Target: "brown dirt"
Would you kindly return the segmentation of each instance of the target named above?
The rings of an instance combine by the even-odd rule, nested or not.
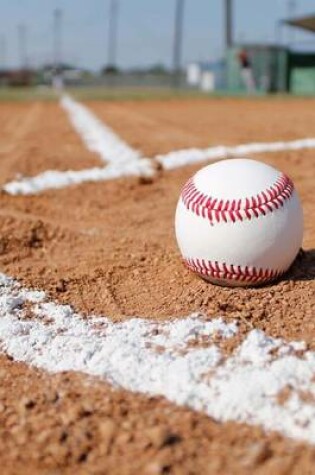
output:
[[[228,145],[260,141],[292,140],[301,138],[314,136],[315,110],[315,99],[303,99],[289,100],[284,98],[272,99],[206,99],[152,101],[102,102],[88,102],[87,105],[101,118],[135,148],[140,149],[148,157],[178,149],[194,147],[200,147],[204,148],[216,145]]]
[[[0,269],[31,287],[48,290],[51,297],[61,302],[69,303],[82,312],[103,314],[118,320],[139,316],[161,319],[186,315],[196,310],[202,310],[210,316],[223,315],[226,319],[237,318],[241,323],[241,337],[251,328],[261,328],[271,335],[291,339],[302,338],[315,350],[314,295],[315,260],[314,191],[314,151],[267,154],[259,158],[283,170],[293,178],[303,203],[306,225],[304,245],[305,252],[281,281],[270,286],[257,289],[227,289],[213,286],[199,279],[182,267],[176,245],[173,228],[174,212],[181,186],[198,167],[187,167],[163,174],[151,184],[141,184],[135,178],[85,185],[28,197],[0,196]],[[300,445],[274,434],[265,435],[260,429],[238,424],[219,424],[204,416],[182,408],[178,408],[162,399],[150,398],[112,389],[103,383],[74,374],[51,376],[2,357],[0,361],[1,386],[0,395],[0,458],[6,473],[25,473],[26,463],[30,473],[193,474],[268,474],[311,474],[314,466],[315,448]],[[296,138],[300,125],[294,127],[293,116],[298,117],[298,124],[305,124],[305,135],[311,135],[310,119],[314,109],[304,101],[281,102],[282,121],[272,127],[273,141],[282,138],[283,130],[294,130],[286,139]],[[242,142],[247,130],[251,140],[259,140],[252,130],[252,123],[243,122],[243,131],[238,141],[234,125],[226,125],[218,111],[217,117],[229,141]],[[265,113],[259,112],[260,121],[267,123],[270,118],[271,103],[267,102]],[[144,148],[148,137],[139,133],[133,138]],[[170,151],[175,146],[170,134],[163,145]],[[221,101],[205,102],[215,112]],[[125,122],[117,132],[131,133]],[[172,101],[163,105],[172,116]],[[117,107],[112,104],[100,104],[99,108]],[[263,101],[253,101],[253,110],[258,106]],[[277,100],[274,104],[274,115],[278,115]],[[152,115],[157,114],[151,103]],[[231,110],[237,101],[231,101]]]
[[[85,150],[80,139],[73,130],[65,113],[56,102],[32,102],[28,103],[0,103],[0,159],[1,173],[0,184],[6,183],[20,175],[33,176],[50,169],[57,170],[76,170],[97,166],[101,166],[101,162],[97,156]]]
[[[3,270],[23,281],[27,286],[44,288],[50,291],[51,297],[65,303],[70,303],[83,312],[109,315],[116,320],[133,316],[164,318],[186,315],[193,311],[202,310],[211,316],[220,314],[228,318],[239,318],[247,321],[249,326],[260,327],[275,336],[307,339],[314,348],[315,324],[313,318],[314,303],[313,299],[315,266],[313,204],[310,198],[313,192],[314,167],[312,161],[312,151],[267,155],[266,161],[277,166],[293,177],[304,204],[306,227],[304,245],[305,253],[286,277],[272,286],[255,289],[230,289],[213,286],[199,279],[182,267],[174,236],[174,212],[181,186],[194,171],[196,167],[191,167],[164,174],[152,184],[142,185],[132,179],[96,184],[89,184],[33,197],[12,197],[2,196],[2,210],[0,214],[3,248],[0,260]],[[58,288],[62,279],[64,283],[63,292]]]
[[[224,475],[228,473],[250,475],[254,474],[265,475],[272,473],[279,475],[311,475],[315,458],[315,449],[287,440],[275,434],[264,434],[260,429],[232,423],[220,424],[205,416],[170,404],[162,398],[152,398],[112,389],[104,383],[71,372],[52,376],[1,357],[0,362],[1,374],[0,401],[0,449],[1,471],[2,475],[61,474],[138,475],[187,474]]]

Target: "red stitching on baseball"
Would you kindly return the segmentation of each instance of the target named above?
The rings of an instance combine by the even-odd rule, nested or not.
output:
[[[207,261],[203,259],[184,258],[183,260],[186,267],[192,271],[204,276],[216,279],[221,279],[246,282],[251,283],[261,283],[278,278],[282,273],[282,271],[244,266],[229,265],[225,263],[219,263],[216,261]]]
[[[243,199],[234,200],[219,200],[203,193],[196,188],[193,177],[187,182],[182,191],[181,198],[187,209],[193,212],[198,216],[208,219],[212,224],[215,222],[242,221],[246,219],[250,220],[254,217],[264,216],[283,206],[286,200],[290,198],[293,192],[294,188],[292,181],[285,175],[281,174],[275,183],[267,189],[262,191],[255,196],[247,197]]]

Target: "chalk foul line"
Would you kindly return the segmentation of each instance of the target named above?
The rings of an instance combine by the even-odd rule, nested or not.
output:
[[[106,163],[124,163],[137,160],[141,158],[141,153],[132,148],[128,145],[100,120],[86,107],[76,101],[66,94],[60,99],[60,105],[66,112],[73,127],[81,138],[87,149],[98,154],[101,160]]]
[[[126,163],[122,166],[112,165],[105,167],[96,167],[89,169],[84,169],[77,171],[63,171],[48,170],[34,177],[13,181],[3,186],[4,191],[12,195],[27,195],[36,194],[46,190],[66,188],[66,187],[83,183],[105,181],[125,177],[135,176],[148,177],[154,176],[155,172],[151,165],[150,160],[146,159],[142,159],[130,163]]]
[[[244,156],[255,153],[274,152],[315,148],[315,138],[308,138],[285,142],[263,143],[252,143],[229,147],[219,146],[202,149],[195,148],[170,152],[164,155],[159,155],[151,159],[143,158],[140,152],[133,149],[99,119],[87,108],[68,96],[63,96],[60,102],[61,107],[65,110],[73,127],[81,138],[87,149],[98,154],[102,162],[106,163],[106,166],[76,171],[63,171],[48,170],[33,177],[25,177],[8,183],[2,187],[8,193],[14,195],[23,195],[34,194],[51,189],[58,189],[87,182],[95,182],[109,180],[129,176],[136,176],[153,177],[156,172],[156,165],[159,164],[163,169],[167,170],[212,160]]]
[[[120,323],[114,323],[108,318],[91,316],[85,320],[70,307],[47,301],[44,292],[27,290],[5,275],[0,274],[0,351],[10,355],[14,360],[24,362],[51,372],[78,371],[102,378],[113,385],[149,395],[160,395],[172,402],[203,412],[219,421],[235,421],[263,427],[267,431],[276,430],[285,436],[315,444],[315,352],[306,351],[304,342],[289,342],[269,337],[262,331],[252,330],[230,356],[225,356],[219,345],[238,333],[236,322],[225,323],[220,317],[209,321],[197,313],[184,318],[163,322],[144,319],[133,319]],[[286,390],[286,399],[278,397]]]
[[[190,149],[175,151],[169,153],[165,155],[158,155],[155,159],[161,164],[164,169],[169,170],[184,166],[206,161],[213,160],[247,156],[248,154],[267,153],[285,151],[294,151],[304,149],[315,149],[315,138],[304,138],[297,140],[290,141],[266,142],[262,142],[243,144],[235,146],[218,146],[205,149],[198,149],[194,148]]]

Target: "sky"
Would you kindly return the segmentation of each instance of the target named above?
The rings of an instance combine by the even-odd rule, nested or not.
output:
[[[18,25],[22,23],[27,27],[27,48],[30,65],[36,65],[52,61],[53,42],[52,35],[53,14],[54,8],[61,8],[63,12],[63,61],[98,71],[107,61],[109,0],[0,0],[0,61],[5,61],[7,67],[19,65]],[[119,0],[118,45],[117,62],[120,67],[144,66],[159,63],[171,66],[175,0]],[[223,16],[223,0],[185,0],[184,36],[183,47],[183,63],[196,60],[216,60],[222,56],[224,45]],[[234,39],[249,42],[273,42],[277,39],[276,26],[278,20],[288,17],[288,0],[234,0]],[[296,16],[315,12],[315,0],[296,0]],[[312,42],[315,50],[315,35],[296,31],[294,38],[297,42]],[[288,31],[282,28],[282,41],[289,40]]]

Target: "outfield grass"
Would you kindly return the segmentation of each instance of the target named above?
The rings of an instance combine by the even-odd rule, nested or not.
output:
[[[204,97],[210,96],[199,91],[192,90],[165,88],[131,88],[109,87],[98,86],[98,87],[81,86],[79,87],[69,87],[64,91],[79,100],[139,100],[162,99]],[[45,100],[55,100],[59,97],[58,93],[51,88],[46,86],[39,86],[35,87],[0,87],[0,101],[22,101]]]
[[[250,95],[242,92],[238,93],[225,91],[216,91],[212,93],[204,93],[198,90],[187,89],[159,88],[148,88],[140,87],[136,88],[106,87],[100,86],[92,87],[79,86],[81,87],[69,87],[64,90],[78,100],[105,100],[109,101],[130,100],[155,100],[187,99],[200,98],[205,99],[218,98],[218,99],[227,97],[243,99],[285,98],[289,99],[305,97],[301,95],[281,94],[267,94],[257,93]],[[46,100],[58,100],[59,94],[51,88],[47,86],[37,86],[35,87],[0,87],[0,101],[23,101]]]
[[[18,101],[23,101],[46,100],[56,100],[58,97],[55,91],[50,88],[42,86],[38,86],[36,87],[0,87],[0,101],[7,101],[11,102]]]
[[[97,87],[86,87],[68,88],[67,91],[72,95],[79,100],[139,100],[162,99],[204,97],[207,95],[199,91],[183,89],[163,88],[147,88],[141,87],[137,88],[135,87],[131,88],[111,87],[104,87],[101,86]]]
[[[197,99],[230,98],[236,98],[241,100],[262,99],[291,99],[305,97],[300,95],[284,94],[268,94],[257,91],[253,94],[248,94],[245,92],[215,91],[210,93],[206,93],[199,90],[189,89],[161,88],[130,87],[126,88],[116,87],[105,87],[101,86],[91,87],[80,87],[69,87],[65,90],[75,98],[80,101],[97,100],[115,101],[124,100],[153,100],[190,99],[197,98]]]

